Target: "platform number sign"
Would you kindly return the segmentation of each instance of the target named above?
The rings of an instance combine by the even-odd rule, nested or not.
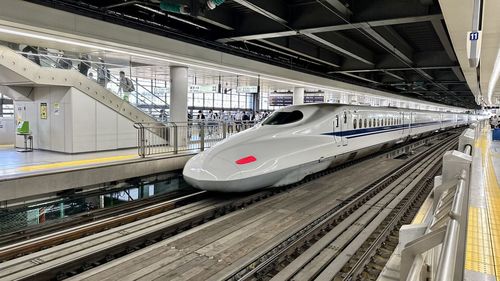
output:
[[[479,32],[470,32],[469,36],[469,40],[472,41],[477,41],[479,38]]]

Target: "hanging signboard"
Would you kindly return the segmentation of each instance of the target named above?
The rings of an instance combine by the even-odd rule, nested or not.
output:
[[[292,95],[288,95],[280,96],[272,95],[270,96],[269,97],[269,105],[272,106],[285,106],[292,105],[293,103],[293,97]]]
[[[189,92],[199,92],[212,93],[217,92],[218,88],[218,85],[214,84],[215,85],[189,85]]]
[[[47,103],[40,103],[40,118],[43,119],[47,119],[47,112],[48,114],[47,109],[48,111],[47,107]]]
[[[200,91],[207,93],[213,93],[218,92],[218,85],[216,84],[212,84],[214,85],[206,85],[200,86]]]
[[[196,85],[189,85],[188,90],[188,92],[199,92],[201,87],[202,86]]]
[[[237,88],[237,92],[240,93],[257,93],[258,91],[258,86],[238,86]]]
[[[324,96],[304,96],[304,103],[323,103],[324,101]]]

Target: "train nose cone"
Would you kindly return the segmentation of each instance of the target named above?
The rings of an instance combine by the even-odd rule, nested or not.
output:
[[[225,187],[224,183],[229,178],[240,172],[237,166],[233,163],[219,157],[212,158],[211,161],[202,161],[205,159],[197,159],[199,155],[198,155],[189,160],[184,168],[183,173],[184,179],[192,186],[200,189],[212,191],[224,191],[226,187]]]

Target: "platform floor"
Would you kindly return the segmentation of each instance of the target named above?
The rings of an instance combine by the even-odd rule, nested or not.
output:
[[[475,143],[475,150],[472,171],[470,194],[467,242],[465,269],[465,280],[500,280],[500,188],[498,179],[500,179],[500,141],[492,141],[490,128],[484,128]]]
[[[73,154],[68,154],[48,151],[36,150],[29,152],[19,152],[12,146],[4,145],[0,147],[0,178],[7,176],[37,172],[48,171],[57,171],[70,168],[91,166],[92,165],[117,162],[139,158],[137,148],[100,152]]]

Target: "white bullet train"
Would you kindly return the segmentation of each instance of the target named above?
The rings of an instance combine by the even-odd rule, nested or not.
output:
[[[430,134],[436,131],[468,124],[476,119],[475,115],[390,108],[326,104],[306,104],[286,107],[276,111],[263,121],[254,127],[227,138],[206,151],[200,153],[188,161],[183,170],[184,179],[194,187],[205,190],[224,192],[241,192],[268,187],[275,187],[298,182],[308,175],[363,156],[408,140]]]

